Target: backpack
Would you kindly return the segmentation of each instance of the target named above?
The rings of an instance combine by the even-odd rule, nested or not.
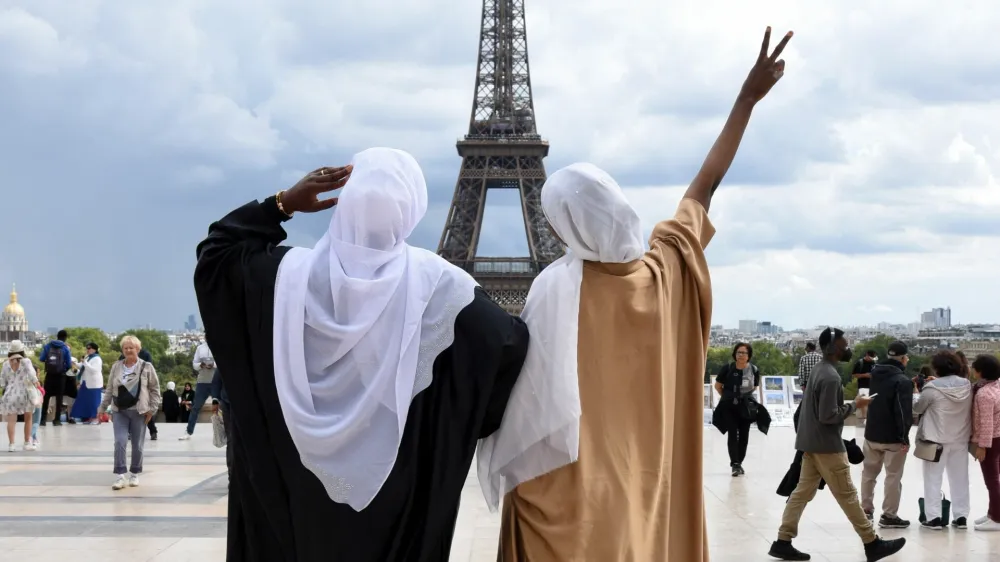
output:
[[[66,370],[63,353],[63,348],[50,344],[48,347],[48,352],[45,358],[45,370],[47,375],[63,374]]]

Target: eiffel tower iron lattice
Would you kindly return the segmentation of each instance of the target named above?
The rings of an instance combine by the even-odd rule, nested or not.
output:
[[[537,133],[532,96],[525,22],[524,0],[484,0],[474,99],[468,133],[456,144],[462,163],[451,206],[438,247],[438,254],[471,274],[495,301],[509,312],[520,313],[532,281],[543,268],[562,255],[562,246],[550,230],[541,208],[540,193],[547,176],[542,160],[548,155],[549,144]],[[522,212],[529,250],[529,257],[479,258],[477,254],[487,193],[491,189],[517,189],[520,194]]]

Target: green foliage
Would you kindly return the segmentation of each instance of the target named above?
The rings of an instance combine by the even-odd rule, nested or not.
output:
[[[116,353],[121,353],[120,343],[121,339],[127,335],[132,335],[140,340],[142,348],[149,352],[155,365],[159,366],[160,362],[166,355],[170,346],[169,339],[166,333],[158,330],[140,329],[132,329],[126,331],[119,335],[117,341],[113,342],[112,345]]]
[[[792,356],[784,352],[772,343],[767,341],[757,341],[752,342],[753,350],[753,355],[752,362],[758,366],[761,376],[793,376],[797,375],[797,364],[794,363]]]
[[[845,400],[853,401],[857,397],[858,393],[858,384],[857,380],[853,380],[844,386],[844,396]]]
[[[179,389],[187,382],[194,384],[196,378],[196,374],[192,366],[195,350],[193,349],[187,352],[183,352],[165,355],[161,361],[156,364],[157,372],[162,386],[165,388],[167,382],[174,381]]]

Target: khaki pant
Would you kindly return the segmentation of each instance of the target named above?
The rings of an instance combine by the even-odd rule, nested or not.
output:
[[[792,541],[797,535],[799,522],[806,506],[815,496],[821,479],[825,481],[828,489],[832,493],[865,545],[876,539],[876,534],[871,521],[867,519],[858,498],[858,493],[851,479],[849,462],[846,453],[824,454],[804,453],[799,481],[797,486],[786,503],[778,536],[779,540]]]
[[[874,496],[877,479],[884,465],[886,472],[884,487],[884,498],[882,506],[882,516],[897,517],[901,498],[904,468],[907,454],[902,451],[902,444],[883,444],[871,442],[866,440],[863,449],[865,457],[863,468],[861,488],[861,501],[863,509],[869,513],[874,513]]]

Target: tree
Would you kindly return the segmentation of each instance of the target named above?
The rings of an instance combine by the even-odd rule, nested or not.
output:
[[[732,350],[727,347],[713,347],[708,350],[706,365],[705,383],[709,384],[714,382],[714,378],[722,367],[729,364],[732,360],[731,354]]]
[[[140,340],[142,348],[149,352],[155,365],[159,366],[162,359],[166,356],[170,346],[169,338],[165,332],[157,330],[143,329],[132,329],[126,331],[121,334],[117,341],[113,343],[114,350],[119,353],[121,352],[120,341],[124,336],[129,335],[134,336]]]
[[[794,363],[791,355],[785,353],[774,344],[767,341],[752,341],[753,351],[752,363],[756,364],[762,376],[795,376],[797,373],[797,365]]]

